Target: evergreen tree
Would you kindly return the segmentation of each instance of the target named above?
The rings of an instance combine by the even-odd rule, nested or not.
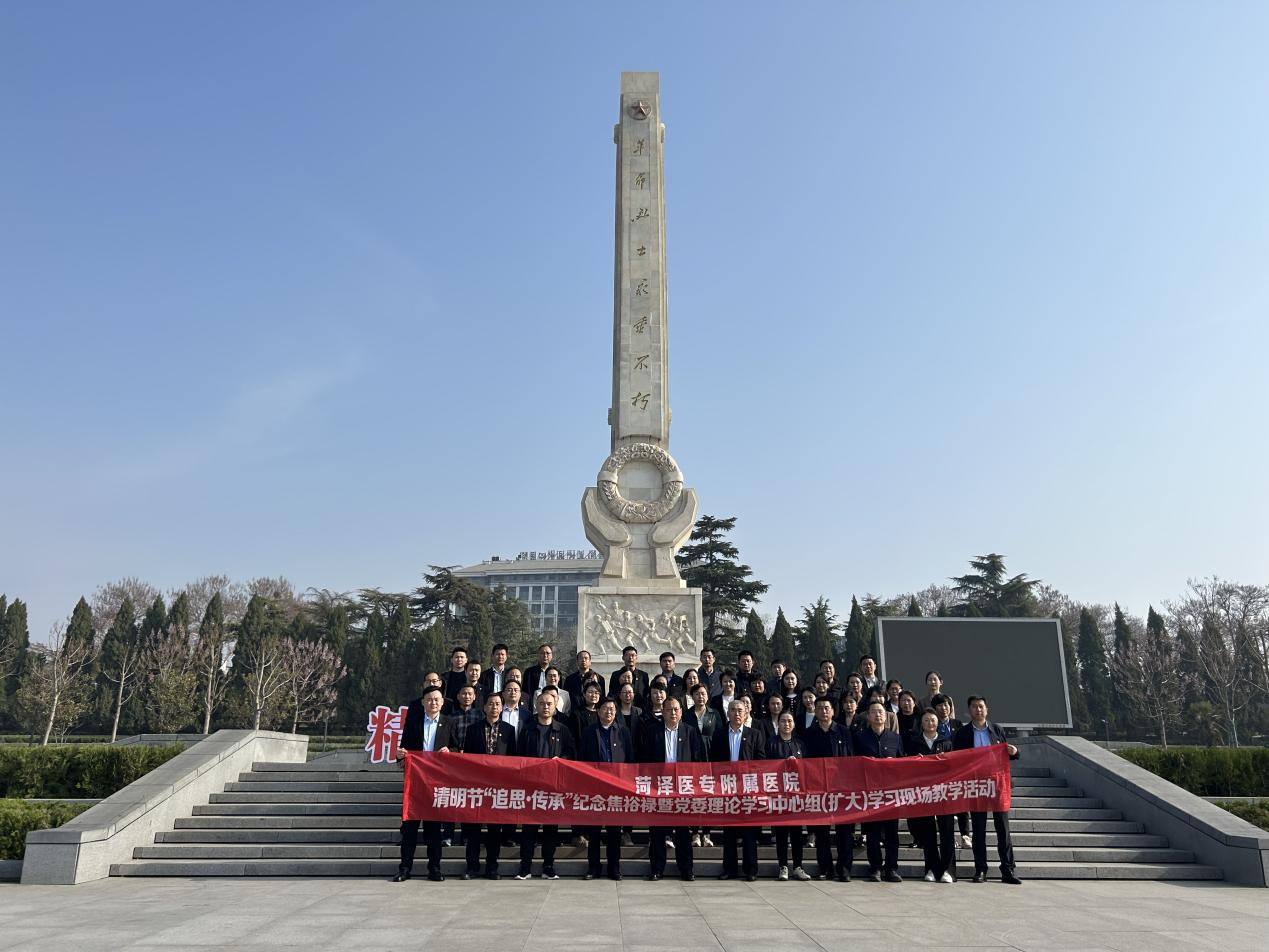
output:
[[[407,703],[417,693],[417,685],[403,695],[395,697],[386,696],[384,664],[384,650],[386,638],[387,620],[377,605],[368,617],[362,643],[361,668],[353,674],[355,686],[354,692],[359,701],[358,708],[362,717],[378,705],[385,704],[393,708]]]
[[[162,638],[168,627],[168,614],[162,595],[156,595],[142,620],[140,630],[140,643],[143,649],[150,647]]]
[[[751,578],[752,569],[738,561],[738,549],[724,536],[736,526],[737,517],[721,518],[706,515],[697,520],[690,537],[690,542],[681,549],[676,558],[683,578],[689,587],[697,587],[703,591],[704,646],[712,648],[719,656],[729,656],[739,649],[740,636],[739,619],[745,617],[747,611],[769,588],[768,584]]]
[[[415,696],[422,679],[422,672],[418,670],[420,659],[420,647],[411,625],[409,598],[401,594],[390,608],[390,614],[386,617],[385,630],[385,648],[383,654],[383,674],[381,690],[385,698],[402,698],[407,700]],[[390,699],[378,703],[391,703]]]
[[[103,640],[99,659],[100,691],[107,720],[111,725],[111,743],[117,739],[124,708],[136,690],[140,675],[140,658],[141,648],[135,608],[131,599],[125,595]]]
[[[191,616],[192,608],[188,592],[182,591],[176,596],[167,612],[166,630],[181,633],[188,641],[193,631],[194,620]]]
[[[199,708],[202,714],[202,734],[210,733],[212,720],[227,691],[229,673],[225,667],[225,653],[227,642],[227,632],[224,613],[224,601],[220,591],[216,591],[208,601],[198,628],[197,641],[194,652],[194,670],[198,679]]]
[[[944,602],[940,601],[938,604],[936,612],[936,617],[950,617],[949,610]]]
[[[922,613],[914,595],[911,595],[906,612],[907,617],[922,617]]]
[[[31,662],[29,650],[30,644],[26,605],[21,600],[16,598],[6,605],[4,596],[0,596],[0,661],[4,661],[6,670],[0,669],[0,710],[11,712],[14,707],[14,699],[21,683],[21,679]]]
[[[1035,614],[1036,600],[1032,590],[1040,580],[1028,579],[1024,572],[1007,579],[1003,555],[989,553],[970,560],[973,573],[950,579],[954,583],[954,590],[963,600],[951,609],[953,615],[965,617],[1029,617]]]
[[[846,675],[857,670],[858,663],[863,656],[873,654],[871,643],[871,631],[859,602],[852,595],[851,606],[845,631],[845,651],[842,668],[838,679],[844,681]]]
[[[236,627],[225,707],[229,718],[234,723],[248,728],[253,723],[256,715],[256,699],[252,694],[252,683],[247,678],[255,672],[257,678],[279,643],[289,621],[284,615],[282,606],[261,593],[251,596],[241,620]],[[272,720],[269,711],[262,716],[264,721]]]
[[[1086,699],[1080,687],[1077,652],[1075,639],[1068,625],[1062,624],[1062,634],[1065,669],[1073,727],[1077,732],[1088,733],[1091,729],[1091,720]]]
[[[1110,707],[1115,728],[1126,735],[1131,733],[1139,719],[1135,706],[1141,699],[1134,697],[1128,684],[1124,683],[1124,673],[1123,662],[1132,657],[1135,649],[1135,639],[1129,623],[1117,601],[1114,606],[1113,639],[1113,657],[1108,661],[1111,678],[1112,694]]]
[[[64,636],[66,649],[70,651],[77,651],[85,648],[90,655],[95,647],[95,633],[93,627],[92,614],[90,606],[82,596],[76,604],[72,612],[70,621]]]
[[[798,631],[801,652],[799,659],[800,671],[804,671],[808,677],[808,682],[812,680],[822,660],[828,659],[838,664],[839,660],[836,650],[836,634],[840,626],[836,617],[832,613],[826,598],[820,596],[814,604],[804,609],[802,618]]]
[[[471,626],[468,644],[468,659],[479,662],[483,666],[488,665],[494,639],[492,613],[491,608],[486,604],[482,604],[477,609]],[[564,661],[568,659],[562,658],[558,660]]]
[[[792,628],[784,614],[782,608],[778,608],[769,647],[771,661],[779,658],[790,668],[796,670],[799,662]],[[803,675],[798,670],[799,678]]]
[[[771,656],[764,625],[756,610],[750,609],[746,625],[746,631],[740,648],[750,651],[753,656],[755,670],[766,678],[770,666]]]
[[[1108,721],[1107,726],[1113,726],[1111,707],[1111,686],[1109,669],[1104,642],[1095,618],[1087,608],[1082,608],[1080,614],[1078,644],[1081,690],[1087,703],[1093,730],[1099,732],[1103,730],[1102,721]]]

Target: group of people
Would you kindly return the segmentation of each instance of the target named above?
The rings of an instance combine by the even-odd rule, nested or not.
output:
[[[407,707],[400,751],[442,751],[580,760],[595,763],[664,763],[862,756],[882,758],[931,755],[1004,743],[1012,760],[1019,753],[988,715],[987,699],[973,694],[966,702],[969,721],[962,723],[937,671],[929,671],[921,698],[895,680],[881,681],[873,657],[861,657],[857,669],[839,681],[834,661],[823,660],[808,686],[780,659],[773,660],[767,675],[756,671],[752,654],[741,650],[734,669],[719,669],[713,650],[702,650],[698,666],[677,674],[674,653],[662,652],[655,677],[638,667],[637,649],[625,647],[622,666],[608,678],[592,668],[588,651],[576,655],[576,669],[566,677],[553,663],[554,647],[542,643],[536,664],[522,670],[508,664],[508,647],[498,643],[486,668],[459,646],[452,650],[450,671],[426,673],[422,694]],[[406,821],[401,826],[401,861],[394,882],[410,880],[421,826],[426,847],[428,880],[441,881],[441,848],[459,837],[465,846],[466,878],[498,879],[501,846],[515,844],[514,827],[463,823],[457,832],[452,823]],[[773,826],[779,879],[850,881],[857,838],[853,823],[830,826]],[[975,883],[987,880],[986,812],[909,818],[908,830],[923,852],[926,881],[955,882],[957,847],[972,847]],[[680,880],[694,881],[694,849],[714,846],[710,829],[676,825],[649,829],[647,880],[663,879],[671,847]],[[572,833],[587,845],[588,878],[622,879],[621,846],[632,842],[629,827],[578,827]],[[899,820],[862,823],[869,881],[898,882]],[[722,830],[723,879],[757,879],[759,827],[729,825]],[[518,879],[529,879],[540,841],[543,879],[558,879],[554,863],[560,832],[556,825],[524,825],[520,830]],[[1018,884],[1007,813],[993,813],[1002,883]],[[815,849],[816,876],[804,869],[805,850]]]

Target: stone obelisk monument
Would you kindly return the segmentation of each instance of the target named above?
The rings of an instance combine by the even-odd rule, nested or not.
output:
[[[664,126],[660,122],[658,73],[622,73],[620,119],[614,131],[617,155],[612,403],[607,414],[611,432],[611,452],[600,468],[595,485],[586,489],[581,503],[585,534],[604,559],[598,584],[579,591],[578,649],[590,650],[594,667],[605,671],[621,663],[621,648],[630,644],[638,650],[641,662],[653,662],[664,649],[694,660],[701,648],[702,592],[685,587],[673,557],[690,533],[696,517],[697,499],[669,452],[668,356],[663,173]]]

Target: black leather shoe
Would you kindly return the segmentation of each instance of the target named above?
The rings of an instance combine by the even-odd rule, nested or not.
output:
[[[720,880],[731,880],[737,878],[734,874],[728,872],[724,872],[720,874],[716,877]]]
[[[609,878],[613,881],[618,882],[622,881],[623,877],[622,873],[618,872],[609,874]]]
[[[881,882],[882,880],[881,874],[879,870],[870,870],[870,871],[867,877],[867,881],[872,882]]]
[[[391,882],[398,883],[406,881],[411,878],[411,869],[404,867],[400,867],[396,875],[392,877]]]
[[[884,882],[891,883],[900,883],[903,881],[901,875],[896,870],[890,869],[892,870],[886,870],[882,877]]]
[[[488,880],[493,880],[495,881],[500,879],[500,874],[495,870],[491,870],[484,873],[484,878]]]
[[[686,882],[695,882],[695,877],[694,873],[686,873],[680,875],[681,881]]]
[[[479,874],[478,872],[474,872],[469,870],[463,873],[462,877],[461,877],[463,881],[469,881],[478,878]]]
[[[430,882],[443,882],[445,878],[441,872],[437,870],[429,870],[427,877]]]
[[[744,881],[749,882],[755,882],[757,878],[756,874],[749,873],[744,875]]]
[[[662,874],[656,873],[650,873],[645,876],[645,881],[659,881],[663,878]]]
[[[582,877],[586,881],[591,881],[597,878],[597,874],[589,871]]]
[[[842,868],[837,871],[836,878],[838,882],[848,883],[852,880],[848,869]]]
[[[972,883],[982,883],[986,882],[987,877],[985,872],[980,871],[976,871],[972,878]]]
[[[1011,885],[1020,885],[1022,881],[1011,871],[1002,871],[1002,882]]]

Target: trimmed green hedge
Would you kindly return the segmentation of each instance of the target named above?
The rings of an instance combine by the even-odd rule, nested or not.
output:
[[[186,749],[182,744],[155,747],[139,745],[118,746],[88,745],[33,747],[0,746],[0,798],[106,798]]]
[[[27,833],[36,830],[58,827],[88,809],[91,804],[45,803],[30,803],[22,800],[0,799],[0,860],[14,860],[23,858]]]
[[[1229,812],[1269,832],[1269,800],[1248,801],[1222,801],[1217,804]]]
[[[1269,795],[1269,748],[1235,748],[1171,747],[1165,750],[1158,748],[1129,748],[1116,751],[1124,758],[1199,796],[1218,797],[1222,796],[1253,797]]]

